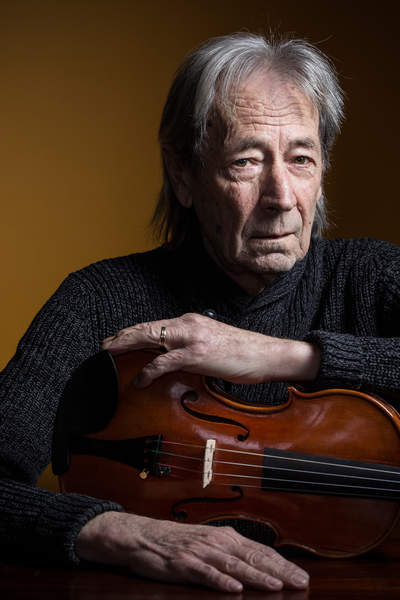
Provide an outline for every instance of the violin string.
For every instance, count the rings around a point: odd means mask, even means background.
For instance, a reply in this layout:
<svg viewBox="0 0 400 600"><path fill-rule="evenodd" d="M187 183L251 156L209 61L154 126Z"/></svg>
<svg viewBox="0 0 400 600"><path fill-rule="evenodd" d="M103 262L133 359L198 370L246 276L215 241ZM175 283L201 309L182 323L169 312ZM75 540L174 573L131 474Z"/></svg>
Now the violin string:
<svg viewBox="0 0 400 600"><path fill-rule="evenodd" d="M255 468L259 468L264 470L281 471L286 471L299 473L299 470L294 468L273 466L265 465L257 465L214 460L213 463L228 464L236 466L241 466ZM370 477L358 475L354 475L337 473L333 473L301 469L300 472L308 474L331 475L337 477L341 477L355 479L359 479L370 480ZM387 483L399 483L400 481L389 479L385 479L374 477L372 481L381 481Z"/></svg>
<svg viewBox="0 0 400 600"><path fill-rule="evenodd" d="M189 455L184 455L173 453L162 451L156 450L152 450L152 453L160 455L166 455L170 456L183 458L189 460L203 461L204 463L204 458L188 456Z"/></svg>
<svg viewBox="0 0 400 600"><path fill-rule="evenodd" d="M283 478L259 477L255 476L224 473L220 473L214 472L213 475L223 477L234 477L242 479L256 479L262 482L272 482L297 483L308 486L311 485L337 487L349 489L352 489L383 492L393 492L398 493L399 489L387 488L379 488L372 486L363 486L347 484L322 482L315 482L304 480L296 480ZM160 463L160 466L194 473L198 475L198 470L190 469L184 467L162 463ZM259 485L244 484L240 481L240 485L243 487L259 488ZM222 485L229 486L233 484L219 483L216 485Z"/></svg>
<svg viewBox="0 0 400 600"><path fill-rule="evenodd" d="M294 468L264 465L250 464L216 460L214 458L213 463L258 469L277 471L299 472L299 470ZM314 474L356 479L360 479L369 480L370 478L366 476L335 473L321 472L301 469L301 472L307 474ZM196 457L192 457L161 451L152 451L155 453L161 455L165 455L200 461L204 461L204 459ZM387 483L398 483L398 481L390 479L385 479L374 477L373 481L379 481ZM243 477L251 477L245 475ZM257 478L259 477L255 476L253 477Z"/></svg>
<svg viewBox="0 0 400 600"><path fill-rule="evenodd" d="M355 488L363 490L367 489L370 491L374 490L382 492L399 492L399 489L387 488L382 488L371 486L363 486L351 484L347 484L326 482L316 482L292 479L289 480L284 478L270 477L262 477L261 480L282 482L289 483L297 483L310 485L315 484L319 487L320 486L329 486L336 487ZM212 474L227 477L241 477L241 476L236 474L222 473L214 473ZM256 476L247 476L242 477L249 478L254 479L260 479Z"/></svg>
<svg viewBox="0 0 400 600"><path fill-rule="evenodd" d="M193 473L197 475L201 472L199 469L192 469L180 466L173 465L164 463L159 463L160 467L170 468L172 469L181 470Z"/></svg>
<svg viewBox="0 0 400 600"><path fill-rule="evenodd" d="M223 461L214 459L212 463L226 464L243 467L259 469L267 469L279 471L288 471L297 472L300 470L293 468L276 466L241 463L229 461ZM340 477L363 479L369 480L370 477L358 475L350 475L338 473L333 473L321 471L312 471L301 468L301 472L311 474ZM157 450L152 450L153 453L161 455L166 455L188 459L202 461L204 462L204 458L186 456ZM323 464L335 467L340 467L344 466L349 467L349 465L344 465L340 463L328 463L320 461L313 461L307 460L305 461L314 464ZM385 479L374 477L374 481L379 481L393 483L398 483L398 481L390 479ZM293 457L282 457L270 455L265 455L271 458L297 460ZM372 469L378 473L382 473L382 471L377 469ZM391 471L383 471L386 473L394 473ZM362 466L357 468L362 469Z"/></svg>
<svg viewBox="0 0 400 600"><path fill-rule="evenodd" d="M202 444L192 444L181 442L172 441L164 440L163 438L162 443L164 444L177 445L189 447L198 448L204 449L206 447Z"/></svg>
<svg viewBox="0 0 400 600"><path fill-rule="evenodd" d="M400 472L398 471L384 470L383 472L381 468L368 467L337 462L329 462L321 460L310 459L281 455L273 455L265 453L260 453L223 448L218 447L215 451L222 452L226 452L250 455L256 457L269 458L299 462L305 462L309 463L353 469L365 470L382 474L382 472L399 476ZM197 447L205 450L205 445L196 445L174 442L166 441L162 443L183 445L189 447ZM241 464L239 463L230 463L233 464ZM217 461L221 463L225 461ZM153 452L157 452L154 449ZM157 451L161 453L163 451Z"/></svg>
<svg viewBox="0 0 400 600"><path fill-rule="evenodd" d="M362 466L337 462L331 462L320 460L300 458L294 456L276 455L264 453L255 453L252 455L267 458L280 459L298 462L305 462L313 464L317 464L331 466L337 466L345 468L354 469L373 471L378 473L382 473L382 469L371 467ZM218 448L218 450L229 452L242 452L230 449ZM397 471L392 471L386 470L383 472L390 474L399 475L400 473ZM247 452L245 454L253 454ZM336 459L339 461L342 459Z"/></svg>
<svg viewBox="0 0 400 600"><path fill-rule="evenodd" d="M213 463L223 464L227 464L235 466L250 468L261 469L265 471L276 471L294 472L299 473L298 469L286 467L265 465L259 465L243 463L239 463L227 461L213 460ZM334 472L314 471L303 469L301 469L301 473L315 475L322 475L326 477L330 477L369 480L370 478L366 476L356 475L351 475ZM159 455L165 455L192 460L195 460L204 462L204 458L186 456L162 451L153 450L152 452ZM392 483L396 485L399 481L374 477L373 481L379 481L388 484ZM227 476L244 477L251 477L259 479L258 476L243 475L237 474L234 475L230 474L226 474ZM265 479L269 480L272 478L266 477L261 477L261 480ZM214 473L220 475L225 475L225 473L218 473ZM340 464L335 464L332 466L342 466ZM289 480L293 482L297 480ZM367 486L359 486L362 487L369 487Z"/></svg>
<svg viewBox="0 0 400 600"><path fill-rule="evenodd" d="M189 472L196 474L194 475L199 475L199 471L197 470L187 468L179 466L167 464L165 463L160 463L160 467L171 468L177 470ZM240 483L241 487L256 488L260 487L257 485L253 485ZM225 483L219 482L215 485L222 486L224 486L231 487L232 483Z"/></svg>

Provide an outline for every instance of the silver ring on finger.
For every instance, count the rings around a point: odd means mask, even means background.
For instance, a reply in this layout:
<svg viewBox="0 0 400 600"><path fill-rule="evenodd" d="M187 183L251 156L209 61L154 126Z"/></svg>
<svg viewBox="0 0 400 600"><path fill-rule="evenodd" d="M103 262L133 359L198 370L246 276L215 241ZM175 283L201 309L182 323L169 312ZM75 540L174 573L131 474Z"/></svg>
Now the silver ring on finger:
<svg viewBox="0 0 400 600"><path fill-rule="evenodd" d="M165 345L166 339L166 327L164 326L161 327L160 340L160 347L165 351L167 351L167 349Z"/></svg>

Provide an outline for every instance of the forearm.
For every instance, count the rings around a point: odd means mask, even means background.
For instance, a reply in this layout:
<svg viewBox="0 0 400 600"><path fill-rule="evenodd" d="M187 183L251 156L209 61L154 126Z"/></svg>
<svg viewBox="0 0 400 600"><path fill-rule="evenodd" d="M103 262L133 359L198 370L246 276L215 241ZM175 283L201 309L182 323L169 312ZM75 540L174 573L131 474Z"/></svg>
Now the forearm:
<svg viewBox="0 0 400 600"><path fill-rule="evenodd" d="M316 344L301 341L275 338L268 338L262 335L265 339L265 350L258 359L265 362L265 374L263 378L264 381L313 381L317 376L320 367L321 357L320 350Z"/></svg>

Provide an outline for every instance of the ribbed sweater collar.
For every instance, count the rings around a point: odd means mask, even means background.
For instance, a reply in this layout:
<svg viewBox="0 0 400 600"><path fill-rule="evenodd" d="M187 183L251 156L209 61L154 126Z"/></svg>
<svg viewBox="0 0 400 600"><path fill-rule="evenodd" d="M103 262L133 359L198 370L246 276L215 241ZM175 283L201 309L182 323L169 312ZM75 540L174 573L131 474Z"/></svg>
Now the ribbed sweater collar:
<svg viewBox="0 0 400 600"><path fill-rule="evenodd" d="M297 262L290 271L284 273L267 286L256 296L250 296L218 267L205 250L201 241L197 239L182 244L177 250L173 251L174 257L172 264L179 265L175 270L175 277L179 279L179 285L183 287L182 291L187 297L189 289L190 296L197 299L197 303L203 304L212 308L217 307L221 309L230 307L240 312L251 312L271 304L281 299L295 290L304 272L309 261L313 246L313 242L305 258Z"/></svg>

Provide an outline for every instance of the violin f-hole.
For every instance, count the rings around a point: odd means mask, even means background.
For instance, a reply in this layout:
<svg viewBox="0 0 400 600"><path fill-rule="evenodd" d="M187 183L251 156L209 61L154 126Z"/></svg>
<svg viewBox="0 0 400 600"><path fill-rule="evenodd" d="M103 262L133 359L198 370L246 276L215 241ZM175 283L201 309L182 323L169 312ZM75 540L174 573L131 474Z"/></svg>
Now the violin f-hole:
<svg viewBox="0 0 400 600"><path fill-rule="evenodd" d="M198 394L193 390L189 390L184 393L181 398L181 405L184 410L192 416L199 419L210 422L219 423L229 424L241 429L246 433L241 433L237 434L237 441L246 441L249 436L250 432L248 428L244 425L238 421L217 415L213 414L202 413L193 409L188 406L187 402L194 402L198 400Z"/></svg>
<svg viewBox="0 0 400 600"><path fill-rule="evenodd" d="M232 486L232 491L236 494L235 496L219 498L213 497L196 497L184 499L177 502L171 507L171 511L173 519L180 521L184 521L188 518L188 514L185 510L181 510L182 506L191 504L200 503L218 503L233 502L239 500L243 497L243 493L242 489L238 486Z"/></svg>

